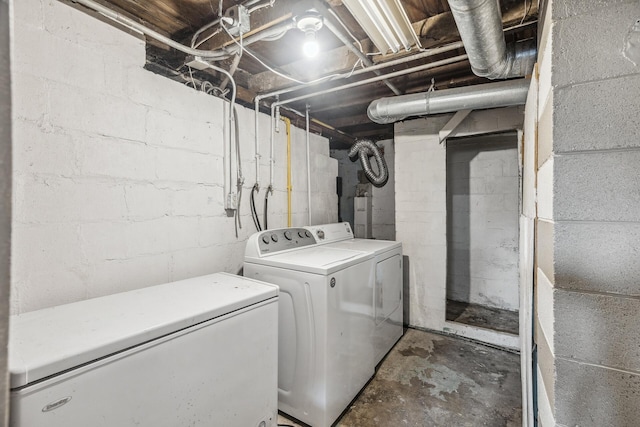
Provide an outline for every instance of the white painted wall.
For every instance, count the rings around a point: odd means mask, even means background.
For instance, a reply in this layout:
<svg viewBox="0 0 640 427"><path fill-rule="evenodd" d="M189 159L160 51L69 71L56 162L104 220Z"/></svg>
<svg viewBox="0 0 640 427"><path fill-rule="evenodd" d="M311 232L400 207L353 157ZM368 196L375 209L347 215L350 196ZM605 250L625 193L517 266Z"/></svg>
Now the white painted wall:
<svg viewBox="0 0 640 427"><path fill-rule="evenodd" d="M243 227L236 239L233 220L223 211L223 101L142 69L146 59L144 41L56 0L19 0L13 10L15 59L13 72L14 110L14 195L12 282L12 310L13 314L218 271L238 272L241 268L246 238L255 231L249 212L249 192L255 180L253 111L239 107L243 169L246 179L241 209ZM312 223L336 222L338 201L335 195L336 161L329 158L328 140L312 135ZM307 224L305 137L303 130L293 128L292 154L296 167L293 171L293 225ZM270 228L286 226L286 137L283 131L276 135L275 193L269 200ZM261 138L261 187L268 185L268 137ZM262 115L260 128L268 135L268 116ZM264 189L258 197L258 210L262 212Z"/></svg>
<svg viewBox="0 0 640 427"><path fill-rule="evenodd" d="M0 0L0 427L6 426L8 421L9 408L7 347L9 331L10 267L11 233L11 158L12 132L11 109L10 38L9 0Z"/></svg>
<svg viewBox="0 0 640 427"><path fill-rule="evenodd" d="M519 198L518 137L515 131L505 134L473 137L461 139L447 139L447 146L448 250L447 299L516 311L519 306L519 284L518 255L519 229L518 225L519 211Z"/></svg>
<svg viewBox="0 0 640 427"><path fill-rule="evenodd" d="M396 239L402 242L404 253L408 258L409 322L412 326L444 331L452 331L445 322L447 246L446 235L446 148L440 143L438 133L453 115L448 114L402 122L395 125L395 137ZM450 137L505 131L522 128L523 114L522 106L489 110L474 111L462 122ZM453 332L469 336L475 332L461 329ZM517 339L512 346L517 347ZM486 334L477 338L484 339ZM491 336L497 340L502 338Z"/></svg>
<svg viewBox="0 0 640 427"><path fill-rule="evenodd" d="M372 203L372 235L374 239L395 240L395 149L393 139L375 142L378 146L384 149L384 156L389 172L389 180L384 186L379 188L371 185ZM331 156L338 160L339 175L343 178L343 195L341 201L341 215L343 220L354 226L354 198L356 194L356 187L359 182L358 177L358 171L363 171L359 160L352 162L348 155L348 150L331 150ZM372 157L372 168L377 172L377 165Z"/></svg>

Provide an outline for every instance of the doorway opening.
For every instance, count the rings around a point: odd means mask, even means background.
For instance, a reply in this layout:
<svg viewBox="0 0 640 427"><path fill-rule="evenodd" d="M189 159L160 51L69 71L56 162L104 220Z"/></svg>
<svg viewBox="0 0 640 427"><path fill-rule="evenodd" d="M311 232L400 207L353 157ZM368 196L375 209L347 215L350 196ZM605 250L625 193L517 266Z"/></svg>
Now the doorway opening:
<svg viewBox="0 0 640 427"><path fill-rule="evenodd" d="M447 139L446 155L447 205L447 289L446 320L518 336L519 280L519 172L518 135L516 131L508 132Z"/></svg>

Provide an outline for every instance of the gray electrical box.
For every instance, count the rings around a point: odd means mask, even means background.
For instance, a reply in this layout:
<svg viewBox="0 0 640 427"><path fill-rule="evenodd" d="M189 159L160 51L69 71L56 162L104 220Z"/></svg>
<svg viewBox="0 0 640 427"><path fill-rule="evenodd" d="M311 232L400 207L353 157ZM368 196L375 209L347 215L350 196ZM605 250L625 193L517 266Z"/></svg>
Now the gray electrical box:
<svg viewBox="0 0 640 427"><path fill-rule="evenodd" d="M233 21L231 24L227 23L225 25L229 32L233 36L237 36L246 32L250 31L250 17L249 12L247 8L241 5L236 5L227 9L224 14L225 18L228 18Z"/></svg>

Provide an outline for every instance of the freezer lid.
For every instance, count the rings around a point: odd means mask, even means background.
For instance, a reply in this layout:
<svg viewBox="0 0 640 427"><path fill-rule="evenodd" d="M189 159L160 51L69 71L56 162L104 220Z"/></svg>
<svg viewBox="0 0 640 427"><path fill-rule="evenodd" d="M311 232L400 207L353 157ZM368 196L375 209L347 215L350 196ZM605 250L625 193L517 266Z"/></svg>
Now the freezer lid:
<svg viewBox="0 0 640 427"><path fill-rule="evenodd" d="M188 327L276 297L278 293L278 286L226 273L216 273L209 275L73 303L12 316L10 320L9 355L9 365L11 388L21 387L27 384Z"/></svg>

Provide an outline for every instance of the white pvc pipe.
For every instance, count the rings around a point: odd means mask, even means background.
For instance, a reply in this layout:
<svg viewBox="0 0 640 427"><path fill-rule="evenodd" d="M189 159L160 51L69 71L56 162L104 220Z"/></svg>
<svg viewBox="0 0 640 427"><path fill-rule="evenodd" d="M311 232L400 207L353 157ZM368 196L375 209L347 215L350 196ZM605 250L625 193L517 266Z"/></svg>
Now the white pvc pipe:
<svg viewBox="0 0 640 427"><path fill-rule="evenodd" d="M259 192L260 184L260 160L261 156L259 150L259 105L259 99L256 97L254 104L255 122L255 160L256 164L255 166L256 172L256 176L255 185Z"/></svg>

